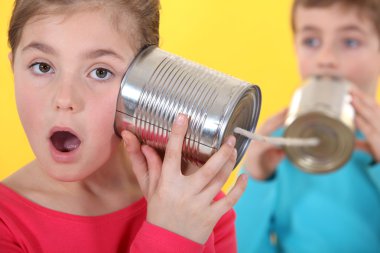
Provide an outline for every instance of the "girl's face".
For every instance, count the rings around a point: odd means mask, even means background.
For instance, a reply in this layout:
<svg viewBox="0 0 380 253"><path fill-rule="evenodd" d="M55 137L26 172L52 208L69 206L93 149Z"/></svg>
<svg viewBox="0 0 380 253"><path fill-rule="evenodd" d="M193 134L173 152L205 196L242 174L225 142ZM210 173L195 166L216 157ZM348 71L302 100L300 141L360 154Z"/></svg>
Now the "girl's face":
<svg viewBox="0 0 380 253"><path fill-rule="evenodd" d="M130 41L134 38L129 37L127 32L120 32L114 27L109 14L104 10L76 12L71 15L55 15L40 17L30 20L24 28L20 42L15 54L13 62L16 98L19 115L32 148L42 169L50 176L56 179L64 181L77 181L85 178L109 162L120 140L115 136L113 127L116 105L116 101L122 77L134 56Z"/></svg>
<svg viewBox="0 0 380 253"><path fill-rule="evenodd" d="M380 72L380 49L379 38L374 26L369 19L359 16L357 10L351 9L344 9L339 5L332 5L334 6L323 8L310 8L298 7L295 14L295 44L301 77L306 78L312 75L321 74L334 75L346 78L355 84L360 89L368 94L375 95L376 91L377 83Z"/></svg>

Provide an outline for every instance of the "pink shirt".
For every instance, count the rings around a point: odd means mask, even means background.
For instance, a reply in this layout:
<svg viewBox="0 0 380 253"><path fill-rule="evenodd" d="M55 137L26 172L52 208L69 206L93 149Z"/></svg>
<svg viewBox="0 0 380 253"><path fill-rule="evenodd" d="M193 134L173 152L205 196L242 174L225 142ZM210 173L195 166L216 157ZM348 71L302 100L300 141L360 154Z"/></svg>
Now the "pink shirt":
<svg viewBox="0 0 380 253"><path fill-rule="evenodd" d="M73 253L77 252L86 253L123 253L128 252L135 253L148 252L167 253L178 252L182 253L199 252L236 252L236 243L234 223L235 215L232 209L220 219L207 242L201 245L183 237L145 221L146 217L147 203L142 199L123 209L109 214L98 216L81 216L68 214L52 210L39 205L18 194L4 185L0 183L0 253L7 253L25 252L32 253ZM222 192L216 198L222 198Z"/></svg>

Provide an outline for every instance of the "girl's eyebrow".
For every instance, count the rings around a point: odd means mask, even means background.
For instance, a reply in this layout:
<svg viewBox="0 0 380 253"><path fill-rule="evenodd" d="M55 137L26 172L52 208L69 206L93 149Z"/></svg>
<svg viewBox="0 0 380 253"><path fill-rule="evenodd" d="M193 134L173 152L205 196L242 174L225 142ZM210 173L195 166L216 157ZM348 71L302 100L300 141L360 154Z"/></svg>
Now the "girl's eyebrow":
<svg viewBox="0 0 380 253"><path fill-rule="evenodd" d="M98 58L104 56L112 56L120 60L124 61L123 57L112 50L110 49L97 49L97 50L86 52L84 55L85 58L89 58L91 59ZM33 41L26 46L22 49L23 52L32 49L36 49L42 52L47 54L56 55L58 54L53 47L43 43Z"/></svg>
<svg viewBox="0 0 380 253"><path fill-rule="evenodd" d="M22 49L23 52L28 50L31 49L36 49L43 52L47 54L56 55L57 55L57 52L50 46L42 43L36 42L32 42L30 43Z"/></svg>
<svg viewBox="0 0 380 253"><path fill-rule="evenodd" d="M112 50L110 49L99 49L97 50L91 51L87 53L85 53L85 57L88 58L98 58L104 56L112 56L118 59L123 61L124 59L124 58Z"/></svg>

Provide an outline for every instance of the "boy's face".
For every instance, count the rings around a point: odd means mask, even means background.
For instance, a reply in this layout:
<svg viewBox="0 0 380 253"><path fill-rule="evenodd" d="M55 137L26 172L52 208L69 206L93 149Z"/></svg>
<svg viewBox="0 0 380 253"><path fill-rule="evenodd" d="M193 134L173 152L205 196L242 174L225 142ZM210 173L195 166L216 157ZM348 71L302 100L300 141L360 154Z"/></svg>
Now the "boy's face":
<svg viewBox="0 0 380 253"><path fill-rule="evenodd" d="M295 45L301 76L304 79L312 75L323 74L339 76L347 79L354 83L361 90L368 94L375 95L378 78L380 71L380 49L379 38L373 25L370 20L359 16L357 11L353 9L344 9L339 5L334 5L330 7L318 8L310 8L298 7L295 13Z"/></svg>
<svg viewBox="0 0 380 253"><path fill-rule="evenodd" d="M13 66L14 70L15 90L19 115L32 148L42 168L52 177L64 181L74 181L83 179L108 162L112 153L120 141L115 135L113 127L117 97L121 80L134 54L125 32L118 32L113 26L108 14L104 11L87 11L64 16L60 15L53 15L42 18L30 20L23 30L22 38L14 56Z"/></svg>

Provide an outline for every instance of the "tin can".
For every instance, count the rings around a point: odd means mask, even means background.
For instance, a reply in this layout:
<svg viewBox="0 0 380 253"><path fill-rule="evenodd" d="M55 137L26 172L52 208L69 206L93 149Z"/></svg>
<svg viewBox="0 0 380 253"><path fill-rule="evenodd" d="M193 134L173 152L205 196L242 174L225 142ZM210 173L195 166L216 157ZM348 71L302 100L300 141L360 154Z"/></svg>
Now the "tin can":
<svg viewBox="0 0 380 253"><path fill-rule="evenodd" d="M199 165L204 164L212 154L218 150L227 136L234 134L235 127L240 127L253 132L256 128L261 106L261 93L259 87L190 61L160 49L154 46L150 46L141 51L130 65L122 81L118 99L115 120L115 131L119 136L121 131L126 129L132 132L139 138L141 142L149 145L159 150L165 150L171 131L171 127L175 117L180 113L187 114L190 120L182 151L182 158ZM249 139L236 134L237 165L241 159L249 144Z"/></svg>
<svg viewBox="0 0 380 253"><path fill-rule="evenodd" d="M319 145L312 147L293 147L291 146L285 147L286 154L293 163L306 172L319 173L334 171L344 165L350 157L354 148L355 137L354 136L354 120L355 112L351 103L351 97L348 91L351 83L341 78L326 76L316 76L307 80L303 86L296 91L292 99L285 125L285 137L294 138L319 138Z"/></svg>

